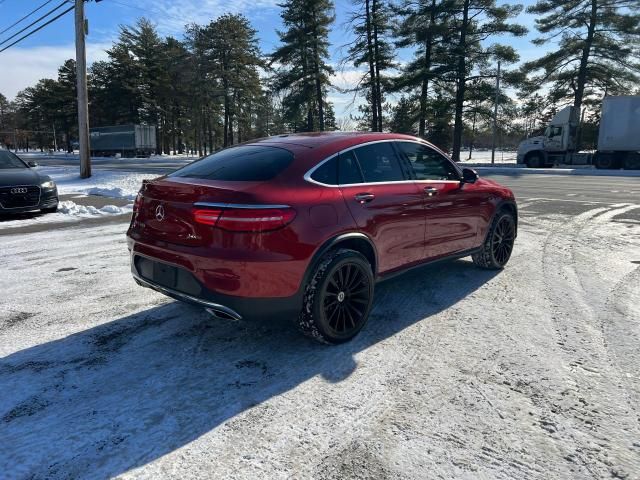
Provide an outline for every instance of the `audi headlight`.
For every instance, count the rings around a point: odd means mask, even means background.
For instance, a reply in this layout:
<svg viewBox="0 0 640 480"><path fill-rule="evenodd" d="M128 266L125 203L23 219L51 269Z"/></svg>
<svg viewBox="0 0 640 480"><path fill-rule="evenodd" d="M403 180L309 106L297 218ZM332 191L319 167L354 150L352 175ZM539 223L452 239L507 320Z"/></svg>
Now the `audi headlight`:
<svg viewBox="0 0 640 480"><path fill-rule="evenodd" d="M51 189L55 188L56 185L55 185L54 181L50 180L48 180L41 183L41 188L46 189Z"/></svg>

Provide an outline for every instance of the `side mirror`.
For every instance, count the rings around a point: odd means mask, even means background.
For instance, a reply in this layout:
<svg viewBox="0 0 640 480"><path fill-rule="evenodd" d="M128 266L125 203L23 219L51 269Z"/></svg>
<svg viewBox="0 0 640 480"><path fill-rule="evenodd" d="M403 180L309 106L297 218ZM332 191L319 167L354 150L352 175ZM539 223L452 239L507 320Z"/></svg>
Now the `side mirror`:
<svg viewBox="0 0 640 480"><path fill-rule="evenodd" d="M462 172L462 183L468 183L472 184L476 182L477 181L479 177L478 173L474 170L469 168L464 168Z"/></svg>
<svg viewBox="0 0 640 480"><path fill-rule="evenodd" d="M37 162L31 161L29 161L28 164L29 167L34 168L39 166Z"/></svg>

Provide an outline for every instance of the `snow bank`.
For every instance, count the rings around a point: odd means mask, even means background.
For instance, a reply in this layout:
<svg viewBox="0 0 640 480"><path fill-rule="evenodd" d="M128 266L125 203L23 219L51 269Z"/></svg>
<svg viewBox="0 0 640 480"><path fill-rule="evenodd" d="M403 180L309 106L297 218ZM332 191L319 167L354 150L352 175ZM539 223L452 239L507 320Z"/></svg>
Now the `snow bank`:
<svg viewBox="0 0 640 480"><path fill-rule="evenodd" d="M61 223L65 223L77 221L88 218L98 218L106 216L112 216L130 214L133 208L133 203L120 207L113 205L106 205L100 208L84 205L79 205L72 201L64 201L59 203L58 212L43 215L36 212L27 218L21 217L14 220L9 220L0 222L0 230L22 227L31 225Z"/></svg>
<svg viewBox="0 0 640 480"><path fill-rule="evenodd" d="M491 150L486 151L473 151L470 160L468 151L460 151L460 163L464 164L468 163L479 164L491 164ZM513 151L495 151L495 162L501 164L516 164L517 152Z"/></svg>
<svg viewBox="0 0 640 480"><path fill-rule="evenodd" d="M146 173L136 173L119 171L95 170L91 178L85 179L81 179L77 168L63 167L38 167L38 172L45 175L49 175L56 183L60 194L74 194L97 195L115 198L122 198L133 200L137 194L144 179L154 178L157 175Z"/></svg>
<svg viewBox="0 0 640 480"><path fill-rule="evenodd" d="M120 207L113 205L107 205L99 209L93 206L79 205L72 201L64 201L59 204L58 214L84 217L88 216L103 215L118 215L132 212L133 203L124 207Z"/></svg>

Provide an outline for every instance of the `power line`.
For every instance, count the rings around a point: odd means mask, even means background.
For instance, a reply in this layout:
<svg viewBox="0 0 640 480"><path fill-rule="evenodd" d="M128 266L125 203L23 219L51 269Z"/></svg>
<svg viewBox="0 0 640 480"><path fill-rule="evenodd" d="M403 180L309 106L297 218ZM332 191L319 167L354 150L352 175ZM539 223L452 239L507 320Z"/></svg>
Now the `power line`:
<svg viewBox="0 0 640 480"><path fill-rule="evenodd" d="M15 33L6 39L0 42L0 46L8 42L39 22L53 13L57 10L61 8L65 5L68 5L66 0L45 14L40 17L36 20L19 31Z"/></svg>
<svg viewBox="0 0 640 480"><path fill-rule="evenodd" d="M41 9L45 6L53 1L54 0L47 0L47 1L14 23L0 32L0 35L6 32L23 21L27 18Z"/></svg>
<svg viewBox="0 0 640 480"><path fill-rule="evenodd" d="M30 32L25 35L9 45L0 50L0 54L1 53L20 42L25 39L34 34L63 16L67 13L74 9L75 9L75 5L69 8L58 15L37 28Z"/></svg>

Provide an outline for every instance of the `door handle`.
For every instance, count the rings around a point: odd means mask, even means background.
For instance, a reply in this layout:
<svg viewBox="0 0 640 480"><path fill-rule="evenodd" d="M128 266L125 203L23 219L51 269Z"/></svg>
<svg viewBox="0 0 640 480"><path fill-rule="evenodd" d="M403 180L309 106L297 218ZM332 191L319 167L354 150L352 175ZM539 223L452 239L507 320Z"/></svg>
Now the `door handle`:
<svg viewBox="0 0 640 480"><path fill-rule="evenodd" d="M438 194L438 189L434 187L425 187L424 190L425 193L430 197L434 196Z"/></svg>
<svg viewBox="0 0 640 480"><path fill-rule="evenodd" d="M367 203L371 201L375 198L375 195L371 193L359 193L354 196L355 200L361 204Z"/></svg>

